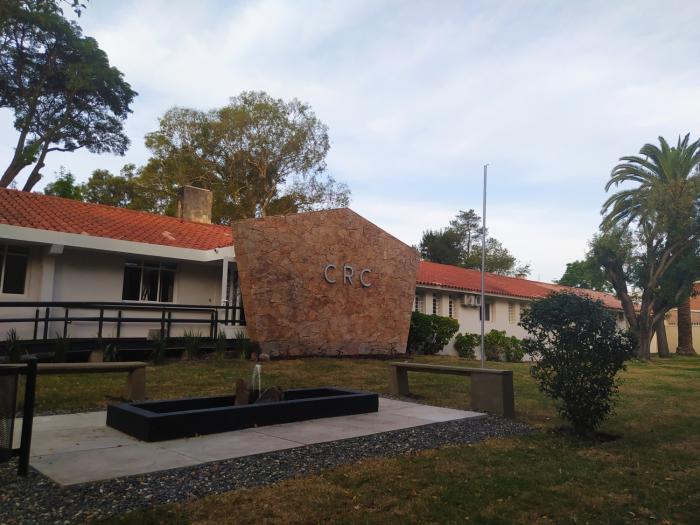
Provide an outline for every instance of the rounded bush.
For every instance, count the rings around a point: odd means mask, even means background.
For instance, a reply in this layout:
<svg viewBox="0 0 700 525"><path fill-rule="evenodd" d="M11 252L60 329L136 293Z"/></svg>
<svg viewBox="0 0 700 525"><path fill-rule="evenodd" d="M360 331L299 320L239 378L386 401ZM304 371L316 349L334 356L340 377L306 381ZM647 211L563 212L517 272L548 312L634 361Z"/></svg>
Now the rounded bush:
<svg viewBox="0 0 700 525"><path fill-rule="evenodd" d="M632 356L634 346L631 338L617 328L614 313L605 308L601 302L573 293L560 293L532 302L528 311L522 316L520 324L530 333L531 338L524 341L525 349L538 361L531 369L532 376L538 381L540 390L555 400L559 414L572 425L575 432L580 435L591 434L611 412L618 389L616 374L624 368L624 362Z"/></svg>
<svg viewBox="0 0 700 525"><path fill-rule="evenodd" d="M454 347L460 357L470 359L475 359L475 348L479 346L480 342L480 336L476 334L465 333L465 334L458 333L455 337L454 343Z"/></svg>

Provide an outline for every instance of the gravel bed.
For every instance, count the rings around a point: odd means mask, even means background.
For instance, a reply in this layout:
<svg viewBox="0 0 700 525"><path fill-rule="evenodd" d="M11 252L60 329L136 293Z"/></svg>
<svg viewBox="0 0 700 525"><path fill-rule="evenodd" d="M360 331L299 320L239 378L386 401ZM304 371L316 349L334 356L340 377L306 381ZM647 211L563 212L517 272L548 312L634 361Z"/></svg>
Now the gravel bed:
<svg viewBox="0 0 700 525"><path fill-rule="evenodd" d="M271 484L289 478L317 473L343 464L356 462L362 459L403 455L447 445L473 443L486 439L530 432L530 428L523 423L493 416L470 418L330 442L158 472L89 483L62 488L32 468L27 478L16 477L16 461L0 464L0 524L64 524L88 522L155 505L180 501L241 488Z"/></svg>

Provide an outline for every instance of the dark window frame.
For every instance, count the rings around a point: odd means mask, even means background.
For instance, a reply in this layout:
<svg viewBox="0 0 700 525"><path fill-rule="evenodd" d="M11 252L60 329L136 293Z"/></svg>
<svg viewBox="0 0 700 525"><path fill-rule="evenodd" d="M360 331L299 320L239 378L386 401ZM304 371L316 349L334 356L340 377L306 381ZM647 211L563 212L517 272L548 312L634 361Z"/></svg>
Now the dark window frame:
<svg viewBox="0 0 700 525"><path fill-rule="evenodd" d="M415 295L414 302L414 311L420 313L425 313L425 294L416 293Z"/></svg>
<svg viewBox="0 0 700 525"><path fill-rule="evenodd" d="M484 305L485 319L486 323L491 321L491 303L485 303ZM481 321L482 310L481 305L478 309L479 311L479 320Z"/></svg>
<svg viewBox="0 0 700 525"><path fill-rule="evenodd" d="M137 260L127 260L124 265L122 291L122 301L153 303L174 303L175 287L175 277L177 270L177 265L174 263L168 263L159 261ZM133 273L134 268L137 270L138 278L138 294L136 298L131 295L127 298L127 273ZM150 288L144 278L147 272L156 273L156 280ZM164 285L169 287L165 290L170 297L164 299ZM131 281L129 289L133 292L135 283ZM163 280L166 274L170 282Z"/></svg>
<svg viewBox="0 0 700 525"><path fill-rule="evenodd" d="M5 244L0 244L0 292L4 295L26 295L27 279L29 271L29 267L30 249L25 246ZM23 259L24 263L22 270L22 282L21 291L6 291L8 287L6 282L8 257Z"/></svg>

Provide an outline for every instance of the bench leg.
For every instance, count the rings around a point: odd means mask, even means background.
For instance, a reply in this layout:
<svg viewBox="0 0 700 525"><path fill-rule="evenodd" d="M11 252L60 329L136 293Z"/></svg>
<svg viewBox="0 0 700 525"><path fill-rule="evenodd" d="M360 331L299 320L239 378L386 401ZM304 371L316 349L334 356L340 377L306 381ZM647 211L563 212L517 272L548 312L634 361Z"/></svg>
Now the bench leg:
<svg viewBox="0 0 700 525"><path fill-rule="evenodd" d="M131 400L146 400L146 372L145 367L141 367L129 372L127 379L127 398Z"/></svg>
<svg viewBox="0 0 700 525"><path fill-rule="evenodd" d="M514 418L514 402L513 376L512 372L509 374L480 374L476 373L471 376L471 390L472 408L476 411L482 411L494 413L507 418Z"/></svg>
<svg viewBox="0 0 700 525"><path fill-rule="evenodd" d="M390 392L394 395L400 395L405 396L410 394L408 382L408 374L406 370L395 367L391 367Z"/></svg>

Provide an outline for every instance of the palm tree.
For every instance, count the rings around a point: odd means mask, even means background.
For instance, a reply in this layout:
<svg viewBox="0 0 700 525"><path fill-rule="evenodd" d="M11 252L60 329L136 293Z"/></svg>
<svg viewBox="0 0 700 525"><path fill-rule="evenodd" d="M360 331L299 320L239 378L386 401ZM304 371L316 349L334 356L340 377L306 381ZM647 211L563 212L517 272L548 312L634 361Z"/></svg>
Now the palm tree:
<svg viewBox="0 0 700 525"><path fill-rule="evenodd" d="M637 226L642 246L646 251L639 269L641 273L638 285L642 289L641 303L637 310L628 293L626 284L612 267L605 267L625 308L625 314L632 330L637 335L639 343L638 356L644 358L649 358L649 345L654 329L669 309L677 306L693 275L679 272L670 280L668 272L679 259L697 247L700 233L700 140L690 143L688 134L671 147L663 137L659 137L659 145L647 144L642 147L639 156L625 156L613 170L605 189L631 183L636 186L623 189L610 196L603 206L604 219L601 225L603 231L619 228L627 229L633 223ZM669 280L673 282L670 290L661 291L662 280L667 286Z"/></svg>
<svg viewBox="0 0 700 525"><path fill-rule="evenodd" d="M604 219L603 224L606 228L615 225L628 225L634 221L652 221L662 219L667 227L665 233L672 237L674 233L670 228L681 226L683 222L690 223L697 215L700 196L700 140L689 144L689 133L683 139L679 139L676 147L670 147L664 137L659 137L660 147L652 144L645 144L640 151L641 156L626 156L621 158L622 163L615 166L605 187L606 192L613 186L631 182L640 184L636 187L619 191L609 197L603 206Z"/></svg>

